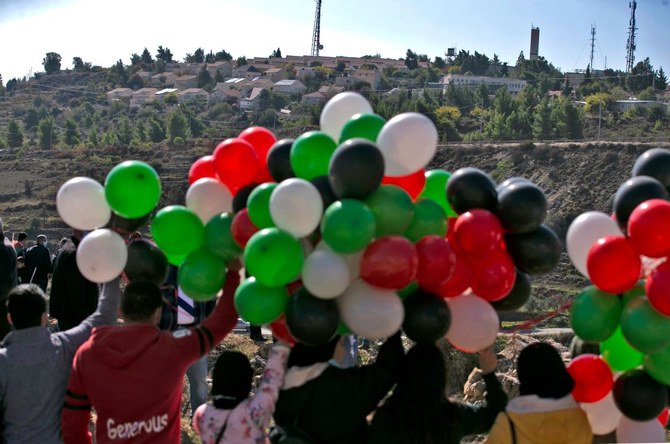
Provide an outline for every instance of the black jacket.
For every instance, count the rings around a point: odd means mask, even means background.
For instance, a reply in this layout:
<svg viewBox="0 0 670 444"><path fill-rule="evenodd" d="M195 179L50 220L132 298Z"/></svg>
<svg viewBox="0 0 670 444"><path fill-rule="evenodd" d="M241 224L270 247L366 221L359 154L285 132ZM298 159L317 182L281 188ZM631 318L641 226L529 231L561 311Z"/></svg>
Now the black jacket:
<svg viewBox="0 0 670 444"><path fill-rule="evenodd" d="M486 400L486 406L476 406L463 403L447 402L441 412L434 412L440 418L429 422L433 428L430 430L431 442L446 444L458 444L464 436L475 434L486 433L490 430L499 412L504 411L507 404L507 397L494 373L482 375L487 387ZM386 404L376 412L369 430L369 443L405 444L414 442L411 437L415 435L409 430L403 430L403 418Z"/></svg>
<svg viewBox="0 0 670 444"><path fill-rule="evenodd" d="M6 301L9 291L18 284L17 269L17 257L16 252L10 241L0 231L0 241L3 243L0 246L0 341L11 329L7 319Z"/></svg>
<svg viewBox="0 0 670 444"><path fill-rule="evenodd" d="M404 355L400 335L396 334L388 339L381 347L376 362L366 366L341 369L323 362L306 367L290 367L285 377L284 388L280 392L274 416L275 422L281 427L296 426L320 444L349 443L347 444L366 443L367 424L366 416L373 411L395 383L399 367Z"/></svg>
<svg viewBox="0 0 670 444"><path fill-rule="evenodd" d="M48 248L41 244L36 244L29 248L25 252L25 265L31 270L31 274L36 268L35 276L33 283L40 280L46 280L51 272L52 271L51 254Z"/></svg>

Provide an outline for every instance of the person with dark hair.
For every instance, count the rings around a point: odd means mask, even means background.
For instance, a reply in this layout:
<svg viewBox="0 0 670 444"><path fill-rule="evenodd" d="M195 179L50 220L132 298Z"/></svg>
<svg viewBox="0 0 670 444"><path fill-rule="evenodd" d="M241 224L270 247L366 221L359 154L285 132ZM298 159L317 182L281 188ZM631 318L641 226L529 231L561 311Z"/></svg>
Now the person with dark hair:
<svg viewBox="0 0 670 444"><path fill-rule="evenodd" d="M519 381L519 396L509 401L506 411L499 414L485 442L493 444L522 444L544 442L572 444L590 444L592 440L592 433L585 413L570 394L575 384L556 349L547 343L539 342L528 345L522 350L517 361L517 373Z"/></svg>
<svg viewBox="0 0 670 444"><path fill-rule="evenodd" d="M19 284L18 283L17 254L11 242L5 235L2 220L0 218L0 242L3 242L0 246L0 340L6 336L11 331L11 327L7 320L6 303L7 296L11 289Z"/></svg>
<svg viewBox="0 0 670 444"><path fill-rule="evenodd" d="M86 279L81 273L76 262L77 249L83 234L80 230L74 230L73 234L62 247L54 260L49 302L49 309L51 317L57 319L59 328L62 332L77 325L94 311L97 304L99 290L98 285Z"/></svg>
<svg viewBox="0 0 670 444"><path fill-rule="evenodd" d="M119 280L116 279L103 285L102 291L97 310L80 324L72 329L50 334L47 325L46 301L42 290L34 284L21 284L10 291L7 303L8 318L14 328L6 337L0 348L0 409L3 413L4 428L1 441L11 443L40 443L51 444L62 443L61 432L61 412L73 358L77 349L89 336L94 327L115 323L120 294Z"/></svg>
<svg viewBox="0 0 670 444"><path fill-rule="evenodd" d="M21 256L24 254L25 250L25 244L22 242L24 241L28 238L28 234L24 232L20 232L18 235L17 240L12 241L12 244L16 252L17 256Z"/></svg>
<svg viewBox="0 0 670 444"><path fill-rule="evenodd" d="M321 347L310 347L300 343L294 346L289 357L288 368L276 407L274 418L278 428L276 435L277 441L289 430L298 430L315 442L323 444L347 443L352 444L367 442L367 425L366 418L376 407L396 382L399 368L404 356L400 331L386 340L380 348L376 363L343 369L329 363L339 340L339 336Z"/></svg>
<svg viewBox="0 0 670 444"><path fill-rule="evenodd" d="M392 396L377 410L371 423L368 442L372 444L381 443L429 443L458 444L464 436L486 432L491 428L498 413L504 409L508 399L495 375L497 360L492 346L479 352L479 364L487 389L486 406L482 407L449 401L446 396L447 374L444 357L438 347L432 344L416 344L407 354L403 362L397 384Z"/></svg>
<svg viewBox="0 0 670 444"><path fill-rule="evenodd" d="M17 256L17 267L18 277L19 283L26 284L31 283L32 274L30 270L25 266L25 258L22 256ZM97 300L96 303L97 306Z"/></svg>
<svg viewBox="0 0 670 444"><path fill-rule="evenodd" d="M48 280L51 273L52 263L51 253L50 252L46 245L47 239L46 235L41 234L36 237L37 243L25 251L25 264L30 269L33 274L32 283L37 284L45 294L47 290Z"/></svg>
<svg viewBox="0 0 670 444"><path fill-rule="evenodd" d="M92 443L88 428L91 408L95 409L97 416L95 432L97 444L121 441L137 443L175 443L180 441L181 400L183 380L188 367L218 344L235 326L238 317L232 301L239 281L238 271L228 270L223 292L213 312L197 327L172 332L158 330L158 326L163 301L161 291L153 281L135 280L128 284L122 297L120 311L125 322L122 326L96 329L89 340L78 351L74 360L62 416L63 439L68 443Z"/></svg>
<svg viewBox="0 0 670 444"><path fill-rule="evenodd" d="M253 376L253 370L246 355L236 351L224 351L217 360L212 373L212 403L198 406L193 418L193 426L200 436L204 444L234 443L238 444L255 443L263 443L283 381L290 349L287 343L277 342L271 348L261 382L255 394L249 399Z"/></svg>

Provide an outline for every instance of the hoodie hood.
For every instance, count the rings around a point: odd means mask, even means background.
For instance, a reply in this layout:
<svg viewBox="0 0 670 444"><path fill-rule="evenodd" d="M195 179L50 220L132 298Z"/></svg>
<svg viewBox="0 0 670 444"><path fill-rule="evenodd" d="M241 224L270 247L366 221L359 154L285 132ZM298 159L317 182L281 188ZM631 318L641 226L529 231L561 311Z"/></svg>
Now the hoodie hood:
<svg viewBox="0 0 670 444"><path fill-rule="evenodd" d="M519 434L533 438L535 442L541 442L547 444L581 442L580 439L586 431L590 436L590 428L585 413L579 407L574 398L570 395L557 399L541 398L535 395L528 395L515 398L509 401L507 408L507 412L514 424Z"/></svg>
<svg viewBox="0 0 670 444"><path fill-rule="evenodd" d="M160 330L155 326L147 324L146 325L112 326L94 328L90 340L93 346L91 348L94 355L106 365L112 368L120 369L125 367L135 360L149 348L153 346L160 338Z"/></svg>

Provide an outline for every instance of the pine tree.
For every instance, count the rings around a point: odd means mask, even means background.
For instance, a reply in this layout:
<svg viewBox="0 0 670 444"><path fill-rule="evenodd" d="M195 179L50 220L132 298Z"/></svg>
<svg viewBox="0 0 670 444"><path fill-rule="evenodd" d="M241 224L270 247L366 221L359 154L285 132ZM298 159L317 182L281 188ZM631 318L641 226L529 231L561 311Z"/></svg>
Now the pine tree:
<svg viewBox="0 0 670 444"><path fill-rule="evenodd" d="M655 83L655 89L663 91L664 90L668 87L668 80L664 72L662 67L660 67L656 74ZM0 83L1 85L1 80Z"/></svg>
<svg viewBox="0 0 670 444"><path fill-rule="evenodd" d="M76 123L72 118L68 118L65 123L65 130L64 141L68 146L72 147L80 143L81 141L80 135Z"/></svg>
<svg viewBox="0 0 670 444"><path fill-rule="evenodd" d="M7 123L7 134L6 138L7 146L13 148L22 146L24 139L24 133L20 123L13 119L9 119Z"/></svg>

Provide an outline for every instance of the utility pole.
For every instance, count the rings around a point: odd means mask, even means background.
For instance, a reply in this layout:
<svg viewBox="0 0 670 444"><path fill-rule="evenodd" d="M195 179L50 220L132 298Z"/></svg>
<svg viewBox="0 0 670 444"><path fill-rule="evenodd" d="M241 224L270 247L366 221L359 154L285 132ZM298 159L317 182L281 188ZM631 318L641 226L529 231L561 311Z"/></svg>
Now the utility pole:
<svg viewBox="0 0 670 444"><path fill-rule="evenodd" d="M594 23L591 27L591 49L590 56L589 69L591 73L592 75L593 73L593 60L594 56L595 40L596 28L595 30L595 25Z"/></svg>
<svg viewBox="0 0 670 444"><path fill-rule="evenodd" d="M632 0L629 4L629 7L631 11L631 17L630 15L629 25L626 56L626 73L631 73L634 66L634 62L635 58L634 54L636 47L635 41L637 28L636 25L635 13L637 5L636 0Z"/></svg>

